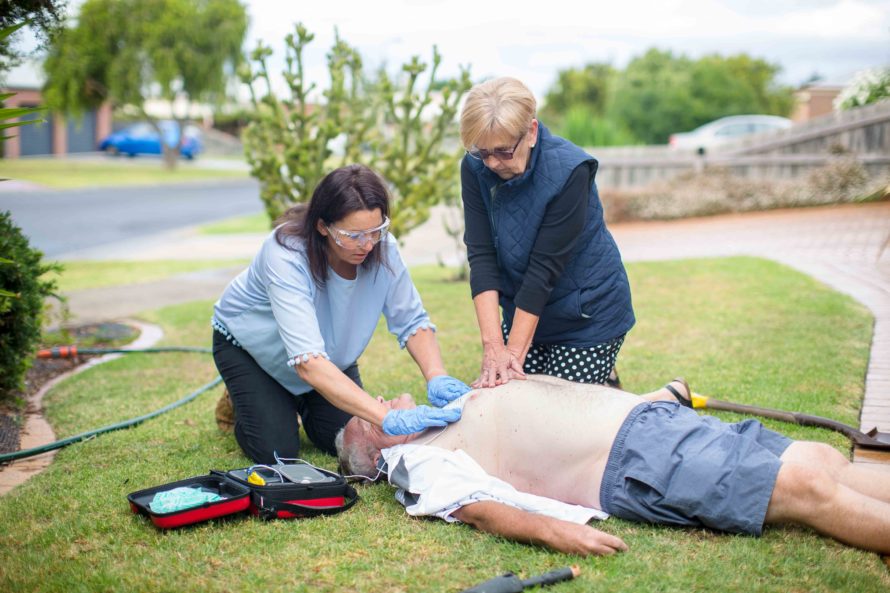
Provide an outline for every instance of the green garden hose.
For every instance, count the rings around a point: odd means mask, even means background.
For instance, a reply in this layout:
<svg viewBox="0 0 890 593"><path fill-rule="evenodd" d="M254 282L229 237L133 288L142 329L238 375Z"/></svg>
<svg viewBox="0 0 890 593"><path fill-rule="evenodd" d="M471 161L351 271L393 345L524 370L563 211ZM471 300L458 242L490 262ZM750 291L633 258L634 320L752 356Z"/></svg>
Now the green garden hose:
<svg viewBox="0 0 890 593"><path fill-rule="evenodd" d="M199 395L219 385L222 381L222 377L218 376L213 380L179 400L148 414L103 427L78 434L71 437L38 447L4 454L0 454L0 463L9 462L41 454L92 438L101 434L117 430L131 427L188 403ZM73 346L43 350L38 353L38 358L54 358L73 357L80 354L139 353L177 352L194 352L209 353L212 349L193 347L177 347L134 349L105 349L101 348L85 349L79 349Z"/></svg>
<svg viewBox="0 0 890 593"><path fill-rule="evenodd" d="M62 346L48 349L39 350L36 355L37 358L42 359L74 358L78 355L95 354L128 353L154 353L177 352L188 352L211 353L212 349L204 347L165 347L153 348L133 349L119 348L121 349L105 348L80 348L76 346Z"/></svg>

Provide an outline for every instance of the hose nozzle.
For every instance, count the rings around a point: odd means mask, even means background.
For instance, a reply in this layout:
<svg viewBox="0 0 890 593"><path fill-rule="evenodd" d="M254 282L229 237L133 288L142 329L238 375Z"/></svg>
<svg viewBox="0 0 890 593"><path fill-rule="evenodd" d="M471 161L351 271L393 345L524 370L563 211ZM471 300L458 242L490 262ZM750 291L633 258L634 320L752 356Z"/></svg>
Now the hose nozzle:
<svg viewBox="0 0 890 593"><path fill-rule="evenodd" d="M519 579L514 573L507 573L484 582L474 587L465 590L460 593L519 593L526 588L549 585L574 578L581 572L577 564L570 567L560 568L529 579Z"/></svg>
<svg viewBox="0 0 890 593"><path fill-rule="evenodd" d="M71 346L67 346L55 347L47 349L42 349L37 352L36 357L40 359L49 359L72 358L76 357L78 354L78 347L73 345Z"/></svg>

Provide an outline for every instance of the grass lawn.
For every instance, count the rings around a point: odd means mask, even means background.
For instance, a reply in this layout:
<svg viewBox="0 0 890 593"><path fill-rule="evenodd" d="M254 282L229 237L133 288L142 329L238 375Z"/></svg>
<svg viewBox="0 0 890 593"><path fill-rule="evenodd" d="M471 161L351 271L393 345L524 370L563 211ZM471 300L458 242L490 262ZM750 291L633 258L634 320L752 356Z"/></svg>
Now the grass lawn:
<svg viewBox="0 0 890 593"><path fill-rule="evenodd" d="M217 222L204 225L199 228L199 233L210 235L228 234L249 233L268 233L271 229L268 215L264 212L261 212L251 215L230 218Z"/></svg>
<svg viewBox="0 0 890 593"><path fill-rule="evenodd" d="M84 187L142 185L218 179L223 178L248 178L248 172L235 169L220 169L202 168L199 158L195 163L182 162L172 171L165 169L160 160L141 161L109 158L107 162L70 159L0 159L0 177L30 182L56 189L68 189Z"/></svg>
<svg viewBox="0 0 890 593"><path fill-rule="evenodd" d="M503 540L466 527L408 517L385 484L360 487L361 500L353 510L327 518L266 522L242 516L163 533L130 512L125 497L129 492L210 471L249 465L232 436L217 431L213 411L221 387L191 403L133 429L111 433L60 451L50 468L0 500L0 590L12 591L353 591L372 592L457 591L510 570L527 576L578 562L582 575L553 591L847 591L859 593L889 590L890 576L879 558L798 528L769 528L761 539L699 530L638 525L612 519L598 526L625 539L631 551L614 557L582 559ZM870 314L852 300L778 264L748 257L629 265L638 320L619 357L620 374L628 391L647 391L682 373L697 391L733 401L806 411L855 424L873 329ZM59 438L142 414L180 398L216 376L212 360L204 354L130 355L75 376L53 390L44 403ZM415 269L415 281L436 324L450 373L467 381L475 377L481 353L467 284L448 282L442 269ZM361 363L363 381L372 394L425 393L418 371L382 325ZM209 345L210 302L198 302L147 313L144 317L165 327L167 345ZM823 440L848 453L850 444L836 433L766 421L793 437ZM336 460L319 453L304 439L305 458L333 469Z"/></svg>
<svg viewBox="0 0 890 593"><path fill-rule="evenodd" d="M74 291L112 286L150 282L189 272L238 266L246 267L250 260L246 259L233 259L229 260L170 260L135 262L115 261L70 261L62 262L64 267L63 272L46 277L56 279L59 291L66 293Z"/></svg>

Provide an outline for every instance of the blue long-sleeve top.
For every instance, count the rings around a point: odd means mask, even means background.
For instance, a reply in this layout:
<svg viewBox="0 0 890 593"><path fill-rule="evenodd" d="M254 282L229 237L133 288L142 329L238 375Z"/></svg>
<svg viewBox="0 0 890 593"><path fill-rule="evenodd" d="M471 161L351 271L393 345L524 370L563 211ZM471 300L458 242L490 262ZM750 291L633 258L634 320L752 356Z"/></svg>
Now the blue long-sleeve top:
<svg viewBox="0 0 890 593"><path fill-rule="evenodd" d="M394 238L388 236L374 248L385 250L385 263L376 267L358 266L356 279L344 279L329 267L326 281L322 287L313 280L304 244L299 238L287 237L288 249L278 243L273 232L266 239L249 267L230 283L214 306L214 325L227 331L257 362L265 371L291 392L298 395L310 391L313 387L302 381L292 367L308 357L325 356L342 371L355 363L370 341L382 313L386 319L388 328L403 348L409 337L422 328L435 329L411 280Z"/></svg>

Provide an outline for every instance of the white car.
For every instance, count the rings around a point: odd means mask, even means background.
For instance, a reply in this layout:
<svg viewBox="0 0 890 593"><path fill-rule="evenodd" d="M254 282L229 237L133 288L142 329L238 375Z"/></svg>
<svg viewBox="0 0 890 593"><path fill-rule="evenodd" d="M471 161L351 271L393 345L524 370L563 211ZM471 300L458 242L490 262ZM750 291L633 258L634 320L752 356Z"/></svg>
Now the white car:
<svg viewBox="0 0 890 593"><path fill-rule="evenodd" d="M716 146L738 139L747 135L790 128L792 120L782 117L767 115L739 115L721 118L688 132L672 134L669 138L669 144L670 148L701 150Z"/></svg>

